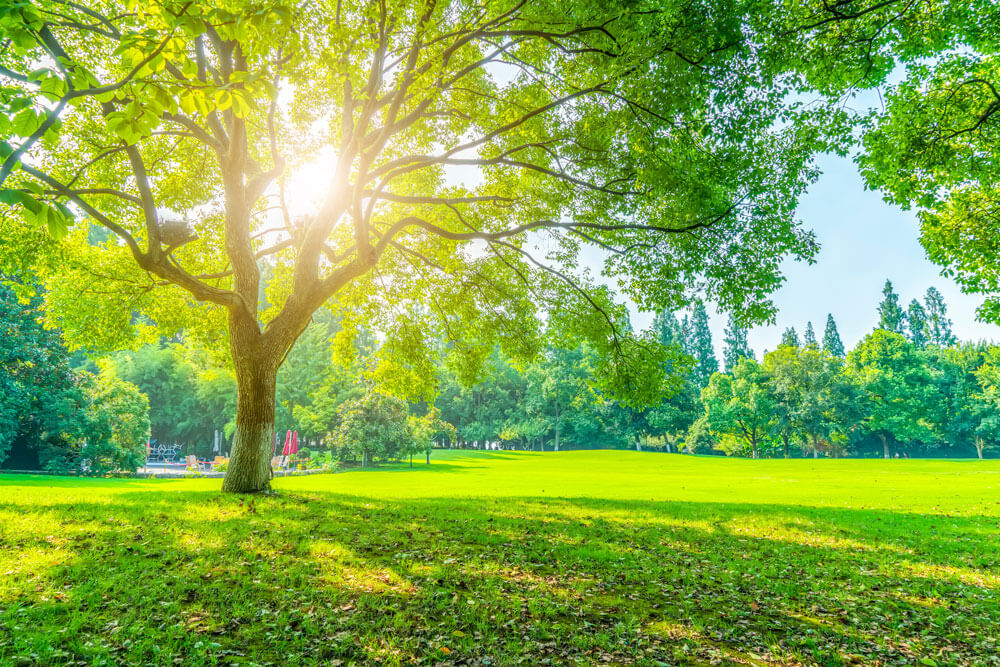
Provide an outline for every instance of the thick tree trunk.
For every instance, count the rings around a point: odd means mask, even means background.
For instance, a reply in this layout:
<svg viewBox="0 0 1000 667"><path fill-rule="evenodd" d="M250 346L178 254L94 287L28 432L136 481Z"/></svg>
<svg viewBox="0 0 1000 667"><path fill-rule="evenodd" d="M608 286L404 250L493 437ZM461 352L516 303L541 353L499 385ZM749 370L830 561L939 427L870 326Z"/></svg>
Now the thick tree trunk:
<svg viewBox="0 0 1000 667"><path fill-rule="evenodd" d="M238 391L236 425L232 448L232 454L223 485L223 492L244 493L259 493L268 491L272 474L270 464L274 431L275 391L277 368L269 364L248 360L243 362L237 361L235 365Z"/></svg>
<svg viewBox="0 0 1000 667"><path fill-rule="evenodd" d="M881 438L883 445L884 454L884 458L887 459L891 458L890 451L887 439L885 435L881 434Z"/></svg>
<svg viewBox="0 0 1000 667"><path fill-rule="evenodd" d="M790 453L789 438L786 434L782 434L783 445L784 449L784 458L790 458Z"/></svg>
<svg viewBox="0 0 1000 667"><path fill-rule="evenodd" d="M981 461L983 459L984 445L984 441L980 438L975 438L975 445L978 457Z"/></svg>
<svg viewBox="0 0 1000 667"><path fill-rule="evenodd" d="M272 472L270 464L273 450L276 378L279 366L286 350L285 343L264 339L256 321L243 311L229 315L230 345L237 385L237 404L236 427L233 439L232 454L223 484L223 491L235 493L260 493L269 491Z"/></svg>

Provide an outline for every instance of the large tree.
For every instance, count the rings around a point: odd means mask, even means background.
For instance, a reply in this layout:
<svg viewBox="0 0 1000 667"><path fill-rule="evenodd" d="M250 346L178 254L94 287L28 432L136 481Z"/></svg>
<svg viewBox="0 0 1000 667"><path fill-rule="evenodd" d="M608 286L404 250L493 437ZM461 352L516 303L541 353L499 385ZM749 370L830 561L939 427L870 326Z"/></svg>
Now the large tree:
<svg viewBox="0 0 1000 667"><path fill-rule="evenodd" d="M74 341L109 347L133 343L154 329L200 331L228 347L238 386L233 452L223 489L245 493L268 489L277 370L319 306L330 302L346 339L362 325L380 332L379 360L390 389L424 397L434 392L426 358L439 354L429 332L442 332L451 342L444 352L469 369L481 364L497 343L511 356L528 357L542 349L542 337L588 339L601 358L600 378L640 398L661 385L653 346L616 328L625 306L589 280L581 252L595 247L607 253L602 272L645 309L679 308L695 286L725 310L739 309L758 321L774 314L766 295L780 284L779 259L787 254L811 258L816 245L793 217L796 200L814 175L809 156L826 146L823 106L799 104L804 92L817 89L822 96L884 76L893 66L884 49L886 20L923 3L863 0L836 3L733 0L649 3L536 1L222 2L203 0L18 0L0 8L0 198L17 216L0 216L4 265L37 270L45 279L51 316ZM305 169L323 178L314 208L290 207L286 180ZM94 236L80 217L106 231ZM59 244L41 238L46 226Z"/></svg>

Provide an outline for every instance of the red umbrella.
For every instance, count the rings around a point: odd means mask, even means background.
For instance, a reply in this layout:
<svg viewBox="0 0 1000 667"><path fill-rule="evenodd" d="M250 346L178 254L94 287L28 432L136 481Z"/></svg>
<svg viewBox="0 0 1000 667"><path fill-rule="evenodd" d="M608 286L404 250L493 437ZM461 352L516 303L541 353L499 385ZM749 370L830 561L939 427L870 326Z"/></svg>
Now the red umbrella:
<svg viewBox="0 0 1000 667"><path fill-rule="evenodd" d="M286 435L286 440L282 452L282 456L288 456L291 452L292 432L289 430Z"/></svg>
<svg viewBox="0 0 1000 667"><path fill-rule="evenodd" d="M298 439L297 430L292 433L291 439L290 454L295 455L298 451Z"/></svg>

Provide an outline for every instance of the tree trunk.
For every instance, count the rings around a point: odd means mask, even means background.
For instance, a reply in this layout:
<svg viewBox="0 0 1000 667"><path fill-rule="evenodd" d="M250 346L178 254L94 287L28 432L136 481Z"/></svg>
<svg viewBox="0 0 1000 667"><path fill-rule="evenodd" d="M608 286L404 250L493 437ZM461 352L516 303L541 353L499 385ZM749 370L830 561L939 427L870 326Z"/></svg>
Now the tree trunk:
<svg viewBox="0 0 1000 667"><path fill-rule="evenodd" d="M252 355L240 354L234 349L234 361L237 383L237 403L236 426L232 446L232 455L223 484L223 491L235 493L261 493L269 490L272 473L270 465L274 429L275 395L277 364L271 364ZM237 337L233 335L233 348L237 345Z"/></svg>
<svg viewBox="0 0 1000 667"><path fill-rule="evenodd" d="M782 434L783 445L784 449L784 458L790 458L790 453L789 438L787 434Z"/></svg>
<svg viewBox="0 0 1000 667"><path fill-rule="evenodd" d="M560 437L560 424L558 419L557 419L555 427L554 451L557 452L559 451Z"/></svg>
<svg viewBox="0 0 1000 667"><path fill-rule="evenodd" d="M887 459L891 458L890 451L887 439L884 433L880 435L883 445L884 454L884 458Z"/></svg>
<svg viewBox="0 0 1000 667"><path fill-rule="evenodd" d="M983 458L984 446L984 442L982 438L975 438L975 445L978 457L981 461Z"/></svg>

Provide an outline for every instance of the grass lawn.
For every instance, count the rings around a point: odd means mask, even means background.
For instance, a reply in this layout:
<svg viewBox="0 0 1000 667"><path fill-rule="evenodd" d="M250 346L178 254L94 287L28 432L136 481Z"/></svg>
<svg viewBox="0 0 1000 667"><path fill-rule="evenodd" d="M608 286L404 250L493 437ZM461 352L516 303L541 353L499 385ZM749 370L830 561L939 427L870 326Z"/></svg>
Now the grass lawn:
<svg viewBox="0 0 1000 667"><path fill-rule="evenodd" d="M629 452L497 453L434 452L433 464L275 480L280 496L249 501L219 495L221 480L103 480L0 475L0 664L411 664L765 664L1000 665L1000 461L838 460L754 461Z"/></svg>

